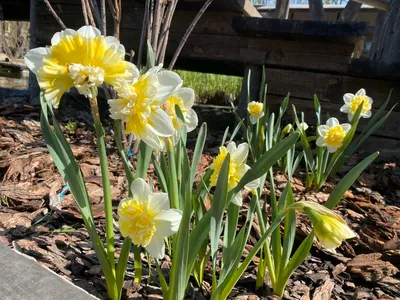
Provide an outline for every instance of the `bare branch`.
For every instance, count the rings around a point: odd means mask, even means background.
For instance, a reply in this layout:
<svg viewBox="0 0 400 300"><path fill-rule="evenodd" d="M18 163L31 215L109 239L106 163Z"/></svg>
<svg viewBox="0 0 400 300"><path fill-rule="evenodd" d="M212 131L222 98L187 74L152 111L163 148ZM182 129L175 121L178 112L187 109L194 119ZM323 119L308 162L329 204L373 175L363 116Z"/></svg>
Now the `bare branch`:
<svg viewBox="0 0 400 300"><path fill-rule="evenodd" d="M106 27L107 29L106 20L106 13L105 4L105 0L101 0L100 4L101 8L101 9L102 31L103 35L106 36Z"/></svg>
<svg viewBox="0 0 400 300"><path fill-rule="evenodd" d="M172 20L173 15L178 1L176 0L175 1L171 1L167 9L160 33L159 40L159 44L162 47L158 47L158 50L156 54L156 60L158 64L164 62L165 55L166 49L168 43L169 31Z"/></svg>
<svg viewBox="0 0 400 300"><path fill-rule="evenodd" d="M84 0L85 2L87 13L90 23L93 27L96 27L96 24L94 20L92 12L90 7L89 0Z"/></svg>
<svg viewBox="0 0 400 300"><path fill-rule="evenodd" d="M168 68L170 70L173 68L180 53L189 36L193 30L198 21L204 13L208 7L213 1L214 0L207 0L196 16L191 23L185 33L172 59Z"/></svg>
<svg viewBox="0 0 400 300"><path fill-rule="evenodd" d="M67 28L63 22L54 10L48 0L43 0L44 2L47 6L49 10L52 14L56 20L62 28L63 30L67 29Z"/></svg>
<svg viewBox="0 0 400 300"><path fill-rule="evenodd" d="M85 25L89 25L89 23L87 13L86 7L85 0L81 0L82 11L84 19Z"/></svg>
<svg viewBox="0 0 400 300"><path fill-rule="evenodd" d="M145 7L144 15L143 19L141 35L137 62L137 66L140 71L141 68L143 51L144 47L145 39L146 41L146 36L148 25L149 18L150 2L152 0L146 0Z"/></svg>

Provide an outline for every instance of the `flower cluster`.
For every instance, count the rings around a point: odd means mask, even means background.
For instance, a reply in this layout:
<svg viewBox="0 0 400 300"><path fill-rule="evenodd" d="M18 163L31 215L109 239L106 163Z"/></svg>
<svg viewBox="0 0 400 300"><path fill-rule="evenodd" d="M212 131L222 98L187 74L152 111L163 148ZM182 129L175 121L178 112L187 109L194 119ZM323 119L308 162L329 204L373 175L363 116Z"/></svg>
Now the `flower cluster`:
<svg viewBox="0 0 400 300"><path fill-rule="evenodd" d="M111 85L118 94L118 98L109 100L111 118L121 120L125 123L125 132L134 134L138 138L156 150L162 150L164 145L162 138L173 136L180 137L177 133L181 126L186 126L188 133L197 127L198 117L192 108L194 101L194 91L189 88L182 88L182 79L174 72L161 70L161 65L148 70L144 75L140 76L139 71L135 65L124 60L125 54L125 49L115 37L103 37L99 30L91 26L84 26L77 31L69 29L56 33L51 40L52 47L43 47L30 50L25 57L26 64L37 76L40 88L44 91L46 100L51 102L54 107L58 107L62 95L74 86L80 94L93 98L97 97L97 88L105 82ZM179 122L174 109L177 105L181 109L185 121Z"/></svg>
<svg viewBox="0 0 400 300"><path fill-rule="evenodd" d="M343 145L343 141L347 134L351 130L351 125L347 123L342 124L341 125L337 119L333 117L328 119L326 125L320 125L318 128L318 137L316 142L317 146L322 147L327 147L328 151L331 153L335 152ZM346 93L343 97L345 104L341 107L340 111L348 114L349 121L352 121L354 115L361 104L363 105L361 110L360 117L368 118L372 115L371 111L373 100L367 96L364 89L360 89L355 95L350 93Z"/></svg>

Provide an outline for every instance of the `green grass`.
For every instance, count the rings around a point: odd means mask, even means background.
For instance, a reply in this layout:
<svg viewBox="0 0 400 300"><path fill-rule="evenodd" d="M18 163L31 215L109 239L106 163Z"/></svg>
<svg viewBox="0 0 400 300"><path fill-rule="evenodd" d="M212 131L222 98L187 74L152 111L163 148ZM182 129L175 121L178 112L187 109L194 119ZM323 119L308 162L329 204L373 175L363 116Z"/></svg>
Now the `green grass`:
<svg viewBox="0 0 400 300"><path fill-rule="evenodd" d="M174 70L179 74L183 81L183 86L193 88L197 96L197 102L203 103L216 104L228 104L229 95L233 95L234 98L237 99L240 93L242 81L242 77L232 76L193 72L190 71Z"/></svg>

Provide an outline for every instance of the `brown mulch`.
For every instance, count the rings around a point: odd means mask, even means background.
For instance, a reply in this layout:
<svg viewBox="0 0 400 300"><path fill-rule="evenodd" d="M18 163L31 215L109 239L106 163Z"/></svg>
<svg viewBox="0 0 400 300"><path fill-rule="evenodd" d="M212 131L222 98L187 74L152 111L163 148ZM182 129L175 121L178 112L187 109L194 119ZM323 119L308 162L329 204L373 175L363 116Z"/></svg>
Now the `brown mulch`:
<svg viewBox="0 0 400 300"><path fill-rule="evenodd" d="M104 281L101 276L101 270L71 194L59 195L65 184L55 168L40 133L39 108L28 105L24 100L0 103L0 240L17 250L35 258L38 262L102 299L106 298ZM325 251L316 244L308 258L294 273L285 292L284 299L400 299L400 239L400 166L393 162L382 162L370 166L345 195L336 209L345 219L357 234L357 238L344 242L335 255ZM104 236L104 219L100 168L90 122L92 116L86 111L67 111L58 116L82 170L93 208L94 215L100 235ZM162 299L161 291L158 287L154 266L150 268L144 256L145 267L142 285L133 284L134 271L132 256L129 261L125 283L126 299ZM275 299L270 290L267 276L264 288L254 292L257 258L246 272L231 295L231 299ZM106 141L110 158L109 175L112 186L112 197L116 204L127 195L127 186L122 166L113 146L111 136ZM293 180L296 199L316 201L322 203L326 200L341 174L329 182L323 190L317 193L307 192L302 184L304 176L300 171ZM210 290L207 273L204 284L198 288L193 281L188 290L188 299L208 299ZM300 243L310 231L310 224L301 217L298 221L296 245ZM221 133L212 131L208 139L207 152L213 155L217 152ZM255 221L246 251L250 251L260 234L259 227ZM78 126L76 133L69 132L64 126L70 119L76 121ZM275 182L280 191L284 186L287 178L277 172ZM201 170L209 165L212 156L206 154L201 161ZM123 238L116 232L117 255ZM169 262L168 257L161 266L168 274ZM188 138L193 145L196 133ZM355 164L359 159L355 156L349 164ZM244 216L247 208L246 202L242 209ZM106 132L112 128L106 125Z"/></svg>

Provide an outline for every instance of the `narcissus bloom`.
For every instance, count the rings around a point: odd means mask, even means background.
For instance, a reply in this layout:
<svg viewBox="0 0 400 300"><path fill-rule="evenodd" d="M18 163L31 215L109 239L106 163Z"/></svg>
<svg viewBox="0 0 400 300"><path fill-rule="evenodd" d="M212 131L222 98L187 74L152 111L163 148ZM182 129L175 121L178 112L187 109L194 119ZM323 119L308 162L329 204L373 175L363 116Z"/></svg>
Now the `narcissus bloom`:
<svg viewBox="0 0 400 300"><path fill-rule="evenodd" d="M118 209L119 221L118 221L121 234L125 237L130 237L135 245L143 247L147 250L150 255L158 259L162 259L165 254L165 250L164 237L168 237L178 231L182 216L181 210L171 209L167 193L152 193L147 184L143 179L138 178L131 184L132 197L123 199L120 203Z"/></svg>
<svg viewBox="0 0 400 300"><path fill-rule="evenodd" d="M230 142L227 147L223 146L220 147L218 156L216 157L210 167L214 171L210 179L210 186L216 186L217 182L221 169L223 163L228 153L230 154L230 161L228 177L228 189L229 191L236 187L238 183L244 175L250 168L246 163L248 154L249 148L247 143L243 143L237 146L234 142ZM246 189L251 190L256 189L259 185L259 180L257 179L246 185ZM240 192L234 195L233 203L240 206L242 205L242 197Z"/></svg>
<svg viewBox="0 0 400 300"><path fill-rule="evenodd" d="M336 253L335 249L340 246L343 240L352 238L356 236L354 232L353 232L342 218L331 210L319 204L313 202L305 201L299 201L291 206L291 207L304 212L312 222L314 231L321 245L328 250L334 253Z"/></svg>
<svg viewBox="0 0 400 300"><path fill-rule="evenodd" d="M326 125L320 125L318 128L318 132L319 136L316 142L317 146L322 147L327 147L328 151L332 153L342 146L344 138L351 128L351 125L346 123L340 125L339 122L336 118L331 118L327 120Z"/></svg>
<svg viewBox="0 0 400 300"><path fill-rule="evenodd" d="M151 69L132 83L132 84L122 81L115 88L120 99L112 99L108 100L110 107L110 118L123 120L125 124L125 132L134 134L136 138L142 140L151 147L157 150L161 150L164 144L160 138L172 136L175 130L170 116L161 108L166 99L182 86L182 80L175 72L169 71L160 71L161 65Z"/></svg>
<svg viewBox="0 0 400 300"><path fill-rule="evenodd" d="M360 116L364 118L368 118L372 116L371 110L373 101L371 97L367 96L366 93L365 89L360 89L355 95L350 93L346 93L343 97L345 104L341 107L340 111L348 114L348 118L350 122L351 121L359 106L363 103L363 105Z"/></svg>
<svg viewBox="0 0 400 300"><path fill-rule="evenodd" d="M256 124L258 119L259 119L264 116L263 103L253 101L248 104L248 108L247 108L249 115L249 119L251 123L252 124Z"/></svg>
<svg viewBox="0 0 400 300"><path fill-rule="evenodd" d="M56 33L51 40L51 47L41 47L30 50L25 56L25 61L30 70L36 74L40 88L44 91L46 100L51 102L54 107L58 107L61 96L72 87L76 87L79 92L84 95L95 97L97 92L97 87L106 82L114 86L121 78L130 82L139 76L139 72L135 65L124 60L125 54L125 49L115 37L110 36L106 37L102 36L99 30L91 26L83 26L77 31L69 29Z"/></svg>
<svg viewBox="0 0 400 300"><path fill-rule="evenodd" d="M171 96L167 98L163 105L163 108L171 118L173 123L174 128L177 130L179 129L179 122L178 117L175 109L176 105L179 106L184 118L184 126L186 126L187 132L191 132L197 127L198 123L198 118L196 112L192 108L195 98L195 94L193 89L189 88L180 88L174 92Z"/></svg>

